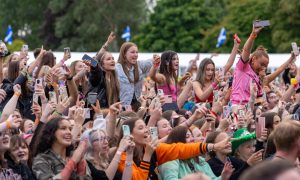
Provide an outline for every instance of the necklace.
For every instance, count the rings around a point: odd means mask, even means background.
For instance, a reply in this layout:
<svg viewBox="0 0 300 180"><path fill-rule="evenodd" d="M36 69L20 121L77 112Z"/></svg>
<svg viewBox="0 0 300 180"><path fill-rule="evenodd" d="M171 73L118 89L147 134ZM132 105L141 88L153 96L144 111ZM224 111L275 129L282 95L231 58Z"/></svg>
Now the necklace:
<svg viewBox="0 0 300 180"><path fill-rule="evenodd" d="M275 159L277 156L277 158L285 160L286 158L283 157L278 155L275 155Z"/></svg>

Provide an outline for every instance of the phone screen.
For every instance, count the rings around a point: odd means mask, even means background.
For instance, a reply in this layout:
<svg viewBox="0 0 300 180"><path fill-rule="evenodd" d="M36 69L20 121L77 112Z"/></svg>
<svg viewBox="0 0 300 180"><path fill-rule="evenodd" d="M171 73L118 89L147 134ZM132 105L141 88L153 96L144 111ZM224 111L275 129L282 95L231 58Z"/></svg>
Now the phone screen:
<svg viewBox="0 0 300 180"><path fill-rule="evenodd" d="M92 105L96 104L97 98L97 93L96 93L90 92L92 93L88 93L87 101L89 105L94 104Z"/></svg>
<svg viewBox="0 0 300 180"><path fill-rule="evenodd" d="M96 60L86 54L82 57L82 60L85 60L90 62L92 67L96 67L98 63Z"/></svg>
<svg viewBox="0 0 300 180"><path fill-rule="evenodd" d="M296 42L292 42L291 44L293 52L296 56L299 55L299 49Z"/></svg>

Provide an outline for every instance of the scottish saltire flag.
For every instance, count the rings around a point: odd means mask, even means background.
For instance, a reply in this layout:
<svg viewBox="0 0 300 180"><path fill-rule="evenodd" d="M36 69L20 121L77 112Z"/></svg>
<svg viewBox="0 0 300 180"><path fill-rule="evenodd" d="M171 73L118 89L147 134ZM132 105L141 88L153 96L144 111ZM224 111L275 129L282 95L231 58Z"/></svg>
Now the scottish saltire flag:
<svg viewBox="0 0 300 180"><path fill-rule="evenodd" d="M4 39L4 41L11 45L13 40L13 33L11 25L9 25L7 31L6 30L6 35Z"/></svg>
<svg viewBox="0 0 300 180"><path fill-rule="evenodd" d="M130 31L130 27L129 26L125 26L127 27L125 28L121 37L123 37L121 38L126 40L126 42L130 41L131 37Z"/></svg>
<svg viewBox="0 0 300 180"><path fill-rule="evenodd" d="M219 35L218 38L216 46L218 48L222 45L223 45L226 39L226 29L223 27L221 30Z"/></svg>

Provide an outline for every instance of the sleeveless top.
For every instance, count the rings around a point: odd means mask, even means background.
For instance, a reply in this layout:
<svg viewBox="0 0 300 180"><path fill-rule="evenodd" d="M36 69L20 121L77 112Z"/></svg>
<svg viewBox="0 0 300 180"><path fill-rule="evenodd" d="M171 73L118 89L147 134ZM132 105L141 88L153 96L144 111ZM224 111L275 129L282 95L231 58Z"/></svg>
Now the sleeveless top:
<svg viewBox="0 0 300 180"><path fill-rule="evenodd" d="M170 85L170 89L167 84L163 84L165 85L157 85L157 89L162 89L164 93L164 95L171 95L172 97L172 102L176 102L177 100L177 90L176 85Z"/></svg>

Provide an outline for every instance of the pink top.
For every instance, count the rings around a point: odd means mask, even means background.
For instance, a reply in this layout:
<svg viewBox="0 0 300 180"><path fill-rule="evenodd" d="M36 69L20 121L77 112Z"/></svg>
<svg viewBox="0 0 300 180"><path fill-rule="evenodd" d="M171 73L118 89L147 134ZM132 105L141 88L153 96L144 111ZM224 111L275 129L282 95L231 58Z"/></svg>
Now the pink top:
<svg viewBox="0 0 300 180"><path fill-rule="evenodd" d="M244 63L240 57L235 69L233 83L232 88L231 101L233 105L243 104L241 105L247 104L250 98L250 82L253 80L258 88L258 96L262 96L262 84L260 83L259 76L254 72L249 63Z"/></svg>
<svg viewBox="0 0 300 180"><path fill-rule="evenodd" d="M170 89L167 84L163 84L165 85L159 86L158 84L157 89L162 89L164 93L164 95L171 95L172 97L172 102L176 102L177 100L177 90L176 85L170 85Z"/></svg>

